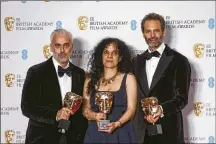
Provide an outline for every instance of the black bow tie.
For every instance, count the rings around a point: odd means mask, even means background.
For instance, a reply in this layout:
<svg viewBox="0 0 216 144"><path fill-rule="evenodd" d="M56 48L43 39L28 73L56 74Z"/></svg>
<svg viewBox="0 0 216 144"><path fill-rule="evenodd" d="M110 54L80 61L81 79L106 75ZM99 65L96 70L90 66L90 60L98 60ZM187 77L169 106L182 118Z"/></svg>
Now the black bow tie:
<svg viewBox="0 0 216 144"><path fill-rule="evenodd" d="M72 72L71 67L69 67L65 69L60 66L58 66L58 73L59 77L61 77L66 73L70 78L72 76Z"/></svg>
<svg viewBox="0 0 216 144"><path fill-rule="evenodd" d="M160 55L161 54L157 51L155 51L151 53L150 54L148 50L145 56L147 60L149 60L153 57L159 57Z"/></svg>

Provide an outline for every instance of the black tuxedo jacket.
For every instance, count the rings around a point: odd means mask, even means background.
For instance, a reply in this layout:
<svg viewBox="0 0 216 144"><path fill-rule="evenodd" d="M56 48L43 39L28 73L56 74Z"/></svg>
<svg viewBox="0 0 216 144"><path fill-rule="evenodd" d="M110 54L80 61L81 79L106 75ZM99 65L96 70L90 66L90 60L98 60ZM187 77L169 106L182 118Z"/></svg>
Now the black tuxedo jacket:
<svg viewBox="0 0 216 144"><path fill-rule="evenodd" d="M173 50L166 45L163 53L162 54L155 72L152 81L150 88L148 86L146 71L146 60L145 56L147 51L139 55L133 59L134 71L137 80L138 86L138 101L136 114L134 118L134 124L138 142L143 143L145 137L145 143L152 144L178 144L183 143L184 139L182 114L181 110L187 105L188 101L188 94L190 83L191 70L190 65L187 58L179 53ZM164 117L159 119L158 123L162 125L163 135L157 135L149 137L145 134L147 122L144 119L144 114L142 110L140 102L142 98L149 97L152 96L156 96L158 99L163 109Z"/></svg>
<svg viewBox="0 0 216 144"><path fill-rule="evenodd" d="M29 121L26 134L26 144L56 144L59 142L60 134L57 128L58 124L56 120L56 115L58 110L62 109L62 101L59 83L54 65L51 57L46 61L42 63L33 66L29 68L27 74L22 93L21 106L22 114L29 118ZM66 134L68 144L73 144L82 143L84 138L85 132L87 128L88 124L87 120L82 116L81 107L75 114L70 117L71 124ZM80 68L70 63L70 65L72 68L72 86L71 91L77 94L82 96L84 82L84 78L85 72Z"/></svg>

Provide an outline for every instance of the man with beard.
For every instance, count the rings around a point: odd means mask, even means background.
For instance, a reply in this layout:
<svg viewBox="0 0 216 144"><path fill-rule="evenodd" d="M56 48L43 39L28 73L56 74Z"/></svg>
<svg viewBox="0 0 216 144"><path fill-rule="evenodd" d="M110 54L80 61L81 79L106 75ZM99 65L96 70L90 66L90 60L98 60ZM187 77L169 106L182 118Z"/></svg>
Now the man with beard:
<svg viewBox="0 0 216 144"><path fill-rule="evenodd" d="M137 111L133 121L134 123L137 139L139 143L150 144L180 144L184 143L183 125L182 114L181 110L187 105L188 101L188 94L190 82L191 70L190 65L186 57L170 48L168 45L164 44L163 40L166 31L165 26L165 22L164 18L160 15L155 13L150 13L144 17L141 23L141 27L144 39L148 45L148 50L141 54L136 56L133 60L134 69L134 73L137 79L139 96L138 100ZM144 115L140 102L143 98L152 97L152 96L156 97L159 102L159 109L155 115Z"/></svg>
<svg viewBox="0 0 216 144"><path fill-rule="evenodd" d="M31 67L28 70L23 89L22 94L21 107L23 115L29 118L28 128L26 134L26 144L34 143L35 144L54 144L65 143L69 144L76 143L76 144L83 143L85 132L87 128L87 120L83 117L80 108L73 116L71 110L63 107L63 101L64 97L67 92L72 92L82 96L83 89L85 72L80 68L72 64L69 60L72 53L73 44L72 37L71 33L63 29L57 29L52 32L50 38L51 42L50 49L53 54L53 56L46 61ZM69 120L70 124L68 130L64 131L63 130L63 134L59 132L58 126L59 120Z"/></svg>

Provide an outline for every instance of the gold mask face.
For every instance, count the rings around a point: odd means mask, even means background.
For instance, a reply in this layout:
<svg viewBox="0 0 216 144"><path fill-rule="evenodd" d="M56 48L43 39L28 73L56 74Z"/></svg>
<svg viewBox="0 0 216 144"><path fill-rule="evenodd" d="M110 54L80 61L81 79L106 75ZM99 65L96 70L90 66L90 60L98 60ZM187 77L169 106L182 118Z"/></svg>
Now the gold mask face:
<svg viewBox="0 0 216 144"><path fill-rule="evenodd" d="M4 21L6 30L8 31L12 31L14 27L15 19L12 17L6 17Z"/></svg>

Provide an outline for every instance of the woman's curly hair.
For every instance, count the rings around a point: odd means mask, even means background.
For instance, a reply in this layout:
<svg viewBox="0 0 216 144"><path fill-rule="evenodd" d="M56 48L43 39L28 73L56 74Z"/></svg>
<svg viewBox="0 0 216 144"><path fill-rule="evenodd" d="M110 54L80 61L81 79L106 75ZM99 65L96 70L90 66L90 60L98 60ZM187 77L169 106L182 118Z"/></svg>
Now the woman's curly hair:
<svg viewBox="0 0 216 144"><path fill-rule="evenodd" d="M88 63L88 69L89 69L87 77L91 78L90 79L90 80L87 87L87 93L90 94L95 88L96 84L98 89L99 87L99 81L104 71L104 66L102 60L103 52L105 48L109 45L113 43L117 48L119 52L119 57L120 59L118 65L118 72L124 73L128 73L132 71L132 61L131 63L132 58L131 51L131 47L128 45L123 41L117 38L113 38L110 37L102 39L95 47Z"/></svg>

